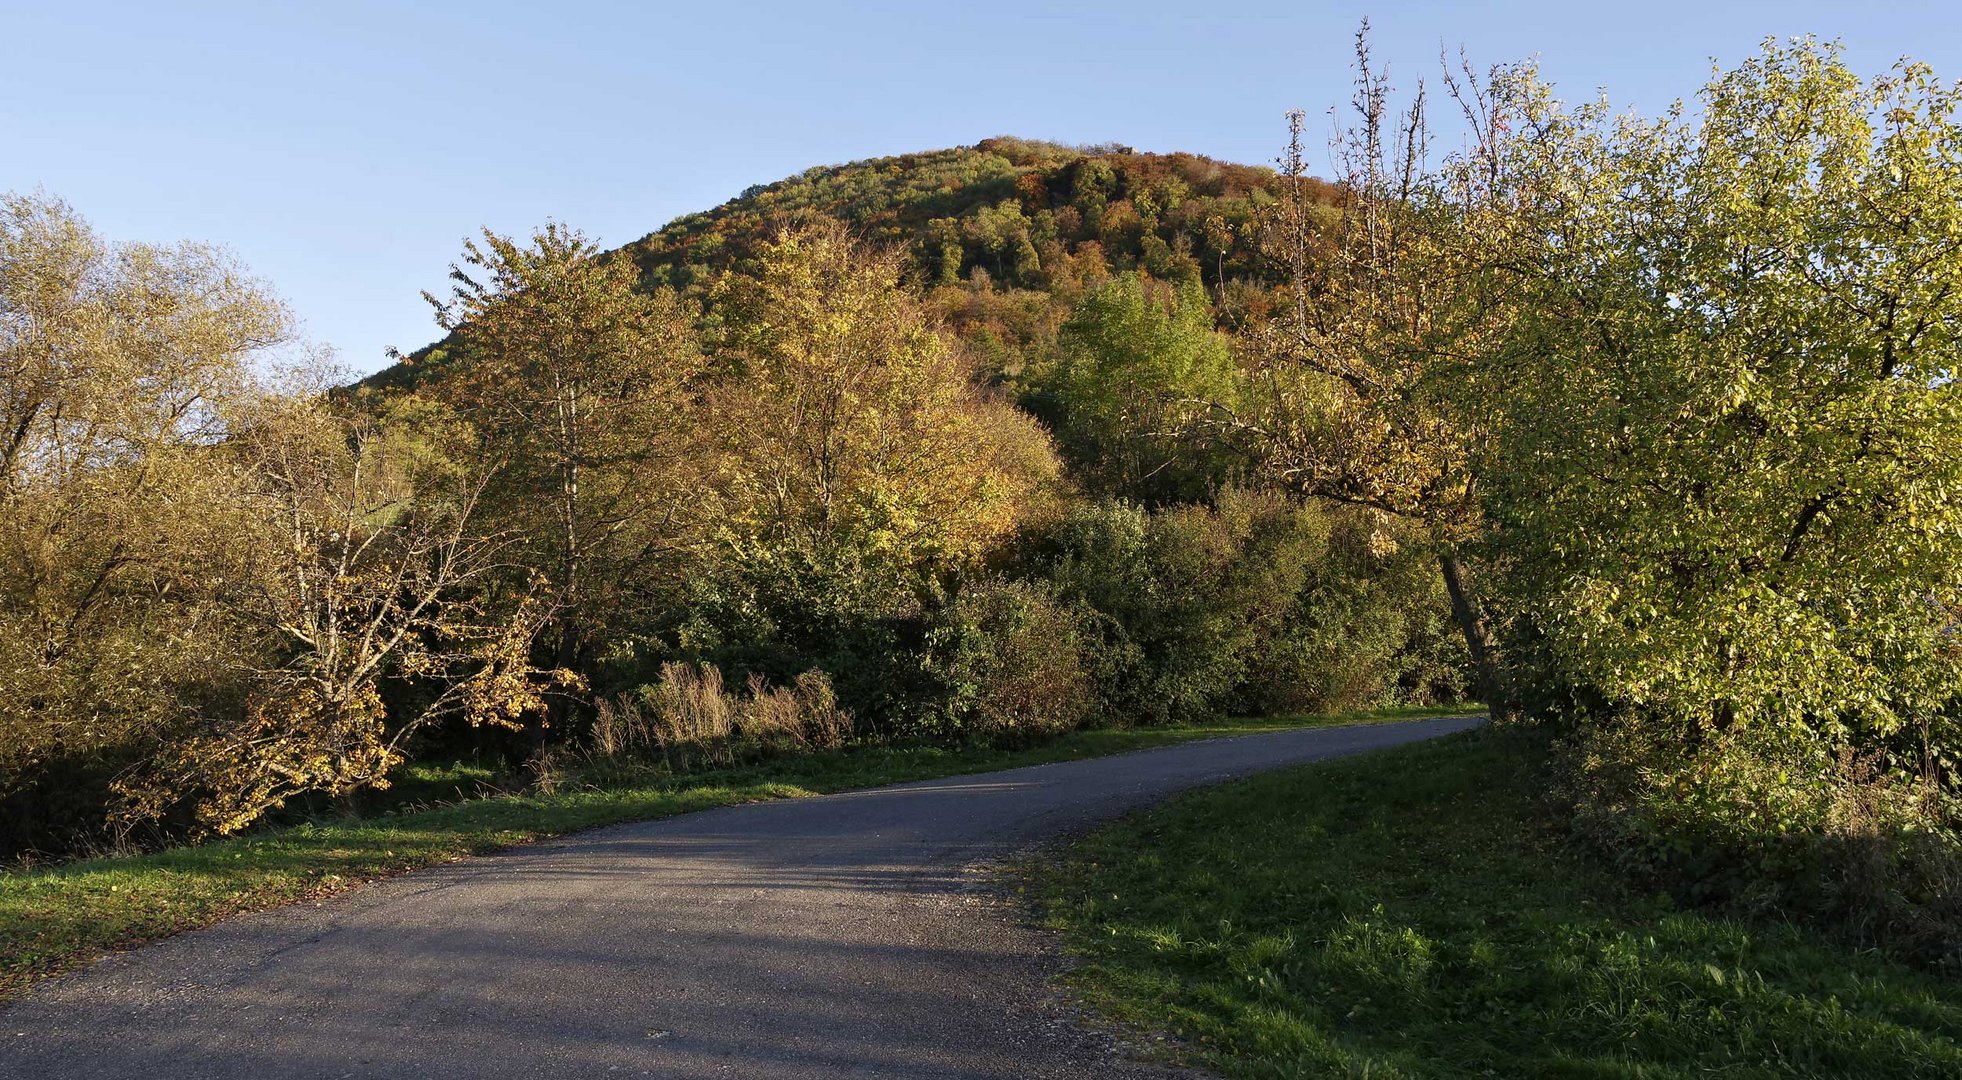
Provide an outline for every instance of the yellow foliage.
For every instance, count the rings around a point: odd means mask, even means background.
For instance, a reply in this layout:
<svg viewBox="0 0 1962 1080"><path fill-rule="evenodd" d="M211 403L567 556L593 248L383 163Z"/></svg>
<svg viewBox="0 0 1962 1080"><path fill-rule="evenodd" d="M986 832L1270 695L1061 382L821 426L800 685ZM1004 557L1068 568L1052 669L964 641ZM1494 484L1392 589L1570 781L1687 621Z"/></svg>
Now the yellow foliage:
<svg viewBox="0 0 1962 1080"><path fill-rule="evenodd" d="M834 222L789 231L764 250L758 276L725 278L716 302L729 328L730 374L711 394L709 428L720 439L719 490L731 528L752 537L786 536L821 542L845 539L910 566L953 565L973 559L1008 534L1053 491L1060 470L1046 434L1030 418L976 390L957 348L901 283L902 256L859 246Z"/></svg>

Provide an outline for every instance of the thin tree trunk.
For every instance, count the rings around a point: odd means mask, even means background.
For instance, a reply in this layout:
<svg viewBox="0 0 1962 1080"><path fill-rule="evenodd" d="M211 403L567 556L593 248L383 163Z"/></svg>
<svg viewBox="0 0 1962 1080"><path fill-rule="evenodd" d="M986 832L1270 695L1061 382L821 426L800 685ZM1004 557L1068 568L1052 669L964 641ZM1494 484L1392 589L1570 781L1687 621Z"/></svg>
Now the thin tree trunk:
<svg viewBox="0 0 1962 1080"><path fill-rule="evenodd" d="M1439 554L1439 565L1450 600L1454 618L1466 643L1474 667L1475 691L1497 719L1509 713L1509 706L1501 700L1502 694L1493 662L1489 630L1468 587L1465 573L1454 552L1448 550Z"/></svg>

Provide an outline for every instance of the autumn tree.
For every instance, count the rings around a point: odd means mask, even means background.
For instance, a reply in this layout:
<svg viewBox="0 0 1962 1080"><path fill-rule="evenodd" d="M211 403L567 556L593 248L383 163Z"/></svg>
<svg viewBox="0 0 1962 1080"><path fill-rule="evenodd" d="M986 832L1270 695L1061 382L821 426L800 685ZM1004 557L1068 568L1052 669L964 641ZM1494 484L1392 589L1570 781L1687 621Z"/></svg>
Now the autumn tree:
<svg viewBox="0 0 1962 1080"><path fill-rule="evenodd" d="M363 788L384 787L417 730L454 715L472 724L517 727L522 717L545 710L547 694L579 683L570 671L536 671L531 658L533 639L551 612L547 597L503 579L511 538L474 529L490 469L470 457L456 424L423 407L385 418L337 414L318 390L265 395L242 412L222 455L236 478L226 510L235 527L225 575L205 586L243 650L227 666L243 670L246 693L240 708L212 711L120 784L126 826L156 819L180 801L193 801L201 828L229 834L304 792L343 796ZM383 682L412 681L425 689L409 711L394 715L383 700Z"/></svg>
<svg viewBox="0 0 1962 1080"><path fill-rule="evenodd" d="M500 463L484 501L487 521L521 535L525 560L553 584L557 666L571 666L683 535L693 484L687 474L694 431L690 404L702 363L689 307L665 289L643 294L631 260L607 255L576 230L550 223L524 243L486 231L481 244L469 241L447 300L428 297L461 353L454 380L434 392L455 404L482 434L485 456Z"/></svg>
<svg viewBox="0 0 1962 1080"><path fill-rule="evenodd" d="M222 668L231 643L218 631L218 613L197 601L211 555L231 545L223 512L228 474L213 461L214 446L228 436L227 412L250 383L252 358L286 338L290 320L281 304L220 251L198 246L107 245L67 205L42 195L0 195L0 694L8 703L0 746L0 796L58 757L118 755L184 720L194 707L184 690Z"/></svg>
<svg viewBox="0 0 1962 1080"><path fill-rule="evenodd" d="M1426 161L1429 132L1424 85L1419 83L1407 111L1393 113L1388 78L1371 63L1366 22L1357 37L1355 121L1339 133L1333 147L1340 198L1333 206L1318 200L1304 161L1302 114L1294 113L1283 172L1286 188L1272 250L1288 277L1291 303L1261 333L1247 405L1219 410L1225 424L1255 439L1266 474L1303 495L1346 503L1420 526L1434 550L1486 701L1502 708L1488 615L1467 564L1466 549L1482 536L1478 449L1484 436L1482 416L1467 388L1486 374L1481 358L1501 338L1513 307L1504 276L1479 273L1497 259L1477 227L1497 194L1487 166L1503 120L1488 81L1467 71L1448 80L1471 123L1470 145L1434 170Z"/></svg>
<svg viewBox="0 0 1962 1080"><path fill-rule="evenodd" d="M719 474L728 526L737 534L821 546L852 545L913 571L960 565L1009 533L1054 477L1054 455L1038 426L1009 405L978 393L954 344L930 320L920 302L902 287L903 254L861 246L833 221L787 231L763 250L758 274L725 278L714 304L726 327L726 361L731 367L713 394L712 427L724 452Z"/></svg>

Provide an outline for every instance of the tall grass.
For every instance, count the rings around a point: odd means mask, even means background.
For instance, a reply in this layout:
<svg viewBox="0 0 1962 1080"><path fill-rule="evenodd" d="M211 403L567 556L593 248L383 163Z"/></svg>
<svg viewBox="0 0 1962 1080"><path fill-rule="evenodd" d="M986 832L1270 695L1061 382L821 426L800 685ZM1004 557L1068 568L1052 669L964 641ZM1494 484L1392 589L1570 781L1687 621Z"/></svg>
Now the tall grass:
<svg viewBox="0 0 1962 1080"><path fill-rule="evenodd" d="M657 759L671 771L732 764L746 757L832 748L842 745L851 730L851 715L840 707L828 677L822 671L806 671L789 687L772 687L759 675L751 674L742 693L727 688L720 670L713 665L672 662L662 665L657 682L598 703L590 751L602 760Z"/></svg>

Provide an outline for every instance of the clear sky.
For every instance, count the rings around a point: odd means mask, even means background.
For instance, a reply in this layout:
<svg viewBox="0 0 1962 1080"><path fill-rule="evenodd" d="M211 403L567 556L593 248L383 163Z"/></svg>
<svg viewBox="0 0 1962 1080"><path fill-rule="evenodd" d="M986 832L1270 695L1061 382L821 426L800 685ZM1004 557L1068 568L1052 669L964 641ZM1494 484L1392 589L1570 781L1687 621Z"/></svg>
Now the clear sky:
<svg viewBox="0 0 1962 1080"><path fill-rule="evenodd" d="M1348 97L1350 35L1365 14L1399 85L1435 71L1440 45L1466 46L1479 64L1536 56L1570 99L1607 87L1615 101L1653 112L1697 88L1713 60L1735 64L1768 35L1838 37L1863 75L1913 54L1949 78L1962 78L1962 7L1950 3L1755 2L1271 3L1264 0L1046 4L970 0L921 4L466 2L57 3L0 0L0 190L46 188L115 240L200 240L224 244L289 300L313 340L333 346L349 368L375 370L389 345L411 350L436 336L419 289L439 289L463 238L482 226L519 233L551 216L615 245L807 166L973 142L997 134L1197 152L1240 162L1271 163L1284 137L1284 110L1322 111Z"/></svg>

